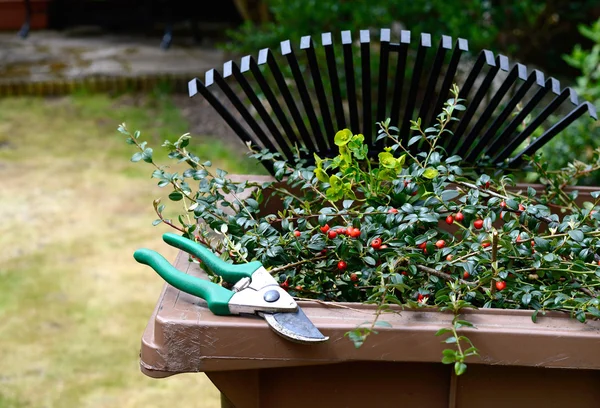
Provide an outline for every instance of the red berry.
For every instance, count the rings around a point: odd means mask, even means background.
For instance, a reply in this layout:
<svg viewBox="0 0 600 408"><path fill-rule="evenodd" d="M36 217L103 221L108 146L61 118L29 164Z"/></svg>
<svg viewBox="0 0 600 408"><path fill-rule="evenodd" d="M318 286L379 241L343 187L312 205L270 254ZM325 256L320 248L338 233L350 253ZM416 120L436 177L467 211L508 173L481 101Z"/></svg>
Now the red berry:
<svg viewBox="0 0 600 408"><path fill-rule="evenodd" d="M505 208L507 205L505 201L501 201L500 206L501 208Z"/></svg>
<svg viewBox="0 0 600 408"><path fill-rule="evenodd" d="M348 234L353 238L358 238L360 235L361 234L360 229L356 228L355 228Z"/></svg>
<svg viewBox="0 0 600 408"><path fill-rule="evenodd" d="M440 249L444 248L446 244L444 240L438 240L435 244L435 246L439 249Z"/></svg>
<svg viewBox="0 0 600 408"><path fill-rule="evenodd" d="M303 289L304 288L300 285L297 285L295 289L298 291L302 291Z"/></svg>
<svg viewBox="0 0 600 408"><path fill-rule="evenodd" d="M414 189L416 190L411 193L412 196L416 196L418 192L418 189Z"/></svg>
<svg viewBox="0 0 600 408"><path fill-rule="evenodd" d="M417 298L417 299L420 303L424 298L424 295L420 293L418 293Z"/></svg>
<svg viewBox="0 0 600 408"><path fill-rule="evenodd" d="M409 275L408 274L406 271L402 271L401 274L405 276Z"/></svg>
<svg viewBox="0 0 600 408"><path fill-rule="evenodd" d="M321 232L326 233L328 232L330 228L328 224L323 225L325 226L320 227Z"/></svg>
<svg viewBox="0 0 600 408"><path fill-rule="evenodd" d="M285 282L284 280L284 282L280 284L280 287L284 289L285 290L287 290L289 288L289 284L287 278Z"/></svg>
<svg viewBox="0 0 600 408"><path fill-rule="evenodd" d="M464 271L463 275L463 279L467 279L471 276L470 275L468 271Z"/></svg>
<svg viewBox="0 0 600 408"><path fill-rule="evenodd" d="M503 281L499 281L495 283L496 288L498 291L502 291L506 286L506 283Z"/></svg>
<svg viewBox="0 0 600 408"><path fill-rule="evenodd" d="M490 183L488 180L485 184L485 189L489 189L490 185Z"/></svg>
<svg viewBox="0 0 600 408"><path fill-rule="evenodd" d="M599 262L597 262L600 267L600 260L597 261Z"/></svg>
<svg viewBox="0 0 600 408"><path fill-rule="evenodd" d="M380 249L380 248L382 244L382 240L379 238L374 238L371 242L371 247L376 250Z"/></svg>
<svg viewBox="0 0 600 408"><path fill-rule="evenodd" d="M388 245L384 244L382 245L381 245L380 249L383 249L381 250L386 249L388 248Z"/></svg>
<svg viewBox="0 0 600 408"><path fill-rule="evenodd" d="M395 208L390 208L388 211L388 213L398 213L398 210Z"/></svg>
<svg viewBox="0 0 600 408"><path fill-rule="evenodd" d="M420 244L419 243L418 248L423 249L425 249L427 245L427 242L424 242Z"/></svg>
<svg viewBox="0 0 600 408"><path fill-rule="evenodd" d="M525 211L525 207L521 204L519 204L519 212L521 212Z"/></svg>
<svg viewBox="0 0 600 408"><path fill-rule="evenodd" d="M358 281L358 277L356 273L352 273L350 276L351 281L355 282Z"/></svg>
<svg viewBox="0 0 600 408"><path fill-rule="evenodd" d="M455 220L459 222L462 222L464 219L464 214L463 216L462 212L458 212L455 216Z"/></svg>
<svg viewBox="0 0 600 408"><path fill-rule="evenodd" d="M327 234L328 234L328 238L333 239L337 237L337 232L333 230L329 230Z"/></svg>
<svg viewBox="0 0 600 408"><path fill-rule="evenodd" d="M483 227L484 221L480 219L476 220L475 219L473 226L477 229L481 229Z"/></svg>
<svg viewBox="0 0 600 408"><path fill-rule="evenodd" d="M452 215L448 215L445 220L445 222L449 225L453 224L454 220L454 219Z"/></svg>
<svg viewBox="0 0 600 408"><path fill-rule="evenodd" d="M338 235L342 235L346 234L346 228L342 228L340 227L335 230Z"/></svg>
<svg viewBox="0 0 600 408"><path fill-rule="evenodd" d="M301 236L301 232L297 230L296 231L295 229L294 234L296 237L300 237Z"/></svg>
<svg viewBox="0 0 600 408"><path fill-rule="evenodd" d="M337 266L338 270L342 271L346 270L347 267L347 263L344 261L342 260L338 262Z"/></svg>
<svg viewBox="0 0 600 408"><path fill-rule="evenodd" d="M483 248L486 248L490 246L492 244L489 242L483 242L482 245Z"/></svg>
<svg viewBox="0 0 600 408"><path fill-rule="evenodd" d="M530 241L531 247L534 247L535 245L535 241L533 240Z"/></svg>
<svg viewBox="0 0 600 408"><path fill-rule="evenodd" d="M448 254L446 258L447 261L451 261L453 259L453 255L452 254Z"/></svg>
<svg viewBox="0 0 600 408"><path fill-rule="evenodd" d="M408 184L410 183L410 180L404 180L404 182L403 182L405 187L409 185Z"/></svg>
<svg viewBox="0 0 600 408"><path fill-rule="evenodd" d="M326 255L327 253L327 249L325 248L321 250L320 253L322 255Z"/></svg>

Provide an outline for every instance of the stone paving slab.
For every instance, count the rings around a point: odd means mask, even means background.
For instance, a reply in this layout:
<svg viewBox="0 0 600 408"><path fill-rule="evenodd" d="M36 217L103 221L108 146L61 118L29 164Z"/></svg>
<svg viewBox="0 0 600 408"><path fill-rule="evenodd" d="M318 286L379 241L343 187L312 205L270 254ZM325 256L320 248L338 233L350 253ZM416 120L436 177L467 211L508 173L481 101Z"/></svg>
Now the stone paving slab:
<svg viewBox="0 0 600 408"><path fill-rule="evenodd" d="M160 38L150 38L137 36L101 34L91 35L78 35L49 31L33 31L27 39L22 39L14 33L0 33L0 83L46 82L84 79L97 76L114 77L124 76L128 77L162 75L181 76L202 76L206 70L221 66L226 57L224 52L211 47L173 45L168 51L160 48Z"/></svg>

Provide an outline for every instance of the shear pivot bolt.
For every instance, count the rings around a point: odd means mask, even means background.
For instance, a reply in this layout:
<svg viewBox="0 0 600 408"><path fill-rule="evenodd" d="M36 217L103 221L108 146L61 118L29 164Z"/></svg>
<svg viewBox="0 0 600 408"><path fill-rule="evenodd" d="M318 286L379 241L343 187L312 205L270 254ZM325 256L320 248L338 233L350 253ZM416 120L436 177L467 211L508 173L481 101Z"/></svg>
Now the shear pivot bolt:
<svg viewBox="0 0 600 408"><path fill-rule="evenodd" d="M264 300L267 302L271 303L277 301L280 297L280 295L278 291L274 290L268 290L264 295Z"/></svg>

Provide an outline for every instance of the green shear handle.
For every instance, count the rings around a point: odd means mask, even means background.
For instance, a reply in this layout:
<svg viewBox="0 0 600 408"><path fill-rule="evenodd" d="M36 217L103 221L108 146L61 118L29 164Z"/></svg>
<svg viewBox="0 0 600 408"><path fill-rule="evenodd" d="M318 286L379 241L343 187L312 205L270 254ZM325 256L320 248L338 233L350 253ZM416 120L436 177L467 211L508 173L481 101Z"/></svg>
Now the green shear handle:
<svg viewBox="0 0 600 408"><path fill-rule="evenodd" d="M231 315L228 303L235 293L215 283L186 274L173 267L165 258L156 252L148 249L139 249L134 253L134 257L137 262L150 266L168 283L176 288L185 292L205 299L211 312L217 315ZM170 245L200 258L208 268L228 282L234 283L245 277L251 278L253 273L263 265L256 261L245 264L235 265L224 262L207 248L184 237L169 233L163 234L163 240Z"/></svg>

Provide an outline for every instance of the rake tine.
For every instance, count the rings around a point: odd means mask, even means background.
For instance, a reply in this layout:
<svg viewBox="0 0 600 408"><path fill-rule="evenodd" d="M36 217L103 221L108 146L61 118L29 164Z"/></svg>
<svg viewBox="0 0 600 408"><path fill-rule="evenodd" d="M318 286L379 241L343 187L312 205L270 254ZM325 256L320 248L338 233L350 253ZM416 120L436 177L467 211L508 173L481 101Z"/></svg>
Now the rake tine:
<svg viewBox="0 0 600 408"><path fill-rule="evenodd" d="M346 128L346 123L342 101L339 80L335 58L331 33L322 33L322 45L324 46L328 71L333 99L337 125L338 129L342 129ZM328 135L328 140L330 140L330 145L333 145L331 135Z"/></svg>
<svg viewBox="0 0 600 408"><path fill-rule="evenodd" d="M363 130L362 132L365 139L365 143L370 146L372 145L372 129L373 125L372 121L371 100L371 81L370 58L370 35L369 30L360 30L360 46L361 54L362 76L362 94L363 126Z"/></svg>
<svg viewBox="0 0 600 408"><path fill-rule="evenodd" d="M486 50L480 52L467 78L462 86L459 91L458 99L467 99L469 93L475 81L479 75L482 69L484 64L489 58L490 51ZM448 149L448 146L452 146L451 142L452 143L456 143L456 139L454 137L450 138L450 137L444 139L441 144L444 149ZM452 130L455 122L451 122L447 127L448 130ZM493 62L493 53L491 58Z"/></svg>
<svg viewBox="0 0 600 408"><path fill-rule="evenodd" d="M387 75L389 63L389 56L391 33L391 29L381 29L380 34L380 58L378 80L378 93L377 106L376 121L379 122L386 120L387 83Z"/></svg>
<svg viewBox="0 0 600 408"><path fill-rule="evenodd" d="M545 86L538 91L525 106L515 117L503 131L498 138L492 152L496 152L493 162L496 163L505 159L518 147L517 137L512 136L516 129L535 108L541 100L550 90L557 95L545 109L530 123L539 126L553 111L557 109L568 96L568 92L560 92L560 82L553 78L549 78L546 82ZM502 147L503 151L498 152Z"/></svg>
<svg viewBox="0 0 600 408"><path fill-rule="evenodd" d="M389 57L391 33L391 29L381 29L380 34L380 53L379 68L378 81L376 122L383 122L386 118L387 85L388 76ZM386 142L382 139L375 142L377 150L381 150Z"/></svg>
<svg viewBox="0 0 600 408"><path fill-rule="evenodd" d="M509 90L518 78L522 80L526 80L526 73L517 63L510 71L505 80L491 100L483 113L471 130L466 139L462 147L471 147L471 152L466 157L466 162L473 162L482 151L481 146L486 144L490 141L482 137L479 134L484 126ZM507 57L502 55L498 56L500 69L506 71L509 64ZM475 140L478 142L474 145L472 145Z"/></svg>
<svg viewBox="0 0 600 408"><path fill-rule="evenodd" d="M570 99L571 103L576 106L578 105L578 97L575 91L571 88L567 87L556 97L554 99L520 134L512 138L513 139L500 155L493 161L497 163L504 160L510 156L518 147L521 143L527 139L553 112L557 110L566 99Z"/></svg>
<svg viewBox="0 0 600 408"><path fill-rule="evenodd" d="M349 107L350 121L351 130L354 134L359 131L359 125L357 101L353 62L352 51L352 40L350 31L346 30L341 32L346 79L347 91L347 99Z"/></svg>
<svg viewBox="0 0 600 408"><path fill-rule="evenodd" d="M431 35L427 33L422 33L413 70L413 74L406 107L400 134L404 145L409 140L410 132L410 123L416 102L417 93L419 86L426 50L431 47Z"/></svg>
<svg viewBox="0 0 600 408"><path fill-rule="evenodd" d="M586 112L587 112L592 119L597 120L597 114L594 105L589 102L585 102L579 105L562 119L545 132L510 161L509 165L514 165L518 166L522 163L524 155L530 155L542 147L555 136Z"/></svg>
<svg viewBox="0 0 600 408"><path fill-rule="evenodd" d="M431 100L434 92L445 56L447 50L452 48L452 38L443 34L438 47L429 77L428 83L421 106L418 117L421 117L423 123L428 123L428 112L431 105L428 101ZM434 115L440 112L433 111Z"/></svg>
<svg viewBox="0 0 600 408"><path fill-rule="evenodd" d="M394 48L390 45L391 50L397 49L398 57L395 74L394 87L390 117L392 126L396 126L399 125L399 116L402 97L407 56L408 46L411 40L411 35L410 31L402 30L399 44L394 44Z"/></svg>
<svg viewBox="0 0 600 408"><path fill-rule="evenodd" d="M270 105L275 115L282 127L287 138L287 142L290 148L293 150L295 143L298 139L275 95L270 87L261 71L259 66L254 58L250 56L242 58L242 73L247 64L249 68Z"/></svg>
<svg viewBox="0 0 600 408"><path fill-rule="evenodd" d="M299 138L310 151L316 151L315 145L303 120L302 116L286 83L286 81L272 53L268 48L266 48L259 51L258 62L259 66L266 63L269 67L279 89L289 110L293 120L299 132Z"/></svg>
<svg viewBox="0 0 600 408"><path fill-rule="evenodd" d="M259 146L251 136L221 103L211 91L207 89L203 82L196 77L188 82L188 93L190 97L192 97L199 93L204 97L241 139L246 143L250 143L255 146ZM262 161L262 163L273 176L274 170L272 165L270 162Z"/></svg>
<svg viewBox="0 0 600 408"><path fill-rule="evenodd" d="M335 131L334 130L331 115L322 80L316 56L313 42L310 36L305 36L301 38L300 49L304 49L308 59L308 63L316 93L320 109L322 121L328 138L333 137Z"/></svg>
<svg viewBox="0 0 600 408"><path fill-rule="evenodd" d="M297 58L292 48L289 40L281 42L281 52L286 58L292 72L292 75L296 84L303 106L306 113L315 139L319 147L319 151L327 151L328 149L317 117L315 111L306 83L302 75Z"/></svg>
<svg viewBox="0 0 600 408"><path fill-rule="evenodd" d="M438 97L433 114L436 115L442 111L443 104L445 103L455 76L458 65L463 52L468 51L468 41L459 37L455 44L449 64L445 74L443 82L439 92Z"/></svg>
<svg viewBox="0 0 600 408"><path fill-rule="evenodd" d="M461 119L456 130L453 135L455 148L454 149L457 155L463 157L470 148L475 134L471 133L473 135L470 140L469 135L465 138L463 136L467 128L471 122L483 99L490 89L492 83L499 70L501 69L506 72L509 68L508 59L504 56L497 56L494 61L491 51L488 55L492 60L486 60L487 65L492 61L493 61L493 64L489 70L481 84L480 84L472 101L469 101L467 110Z"/></svg>
<svg viewBox="0 0 600 408"><path fill-rule="evenodd" d="M488 142L487 145L482 146L483 154L485 155L489 154L498 148L499 138L496 134L499 128L502 126L518 104L525 96L534 83L543 89L545 87L544 74L538 70L533 70L511 99L494 120L490 126L483 135L482 139L490 141L493 140L493 142ZM519 77L522 78L526 75L527 68L521 64L517 64L519 72Z"/></svg>
<svg viewBox="0 0 600 408"><path fill-rule="evenodd" d="M240 69L240 67L234 62L231 61L231 72L240 85L256 111L277 143L279 150L287 160L292 160L293 156L292 152L286 143L279 129L273 120L256 94L256 93ZM226 78L228 73L225 69Z"/></svg>
<svg viewBox="0 0 600 408"><path fill-rule="evenodd" d="M490 68L484 79L478 88L476 93L472 100L468 102L468 106L463 116L460 120L457 128L451 138L451 142L450 146L454 146L453 151L460 155L465 153L466 149L463 142L461 140L463 134L484 97L488 92L492 82L500 68L496 62L493 53L485 49L484 52L486 61L485 62ZM507 70L508 66L505 67Z"/></svg>
<svg viewBox="0 0 600 408"><path fill-rule="evenodd" d="M232 60L225 63L223 68L224 76L222 76L217 70L211 70L207 72L205 81L208 87L212 84L209 80L209 72L211 72L212 79L216 83L257 136L265 148L273 152L277 150L263 130L236 94L232 89L224 78L231 75L232 67Z"/></svg>
<svg viewBox="0 0 600 408"><path fill-rule="evenodd" d="M287 160L293 160L293 154L280 131L267 111L265 107L258 97L256 93L245 77L244 73L249 71L250 63L250 56L244 56L241 61L241 67L239 67L234 62L232 65L232 71L234 76L253 105L269 130L280 148L280 152L284 155Z"/></svg>

